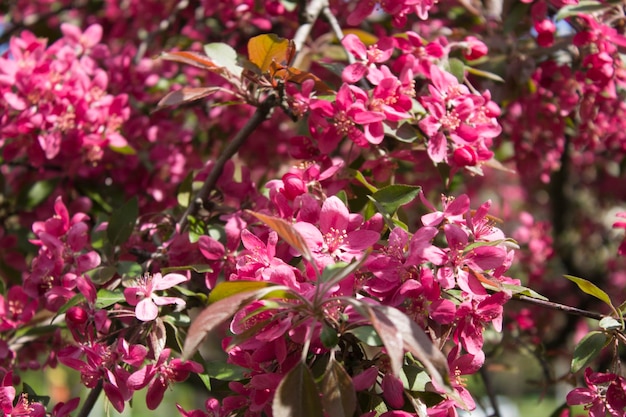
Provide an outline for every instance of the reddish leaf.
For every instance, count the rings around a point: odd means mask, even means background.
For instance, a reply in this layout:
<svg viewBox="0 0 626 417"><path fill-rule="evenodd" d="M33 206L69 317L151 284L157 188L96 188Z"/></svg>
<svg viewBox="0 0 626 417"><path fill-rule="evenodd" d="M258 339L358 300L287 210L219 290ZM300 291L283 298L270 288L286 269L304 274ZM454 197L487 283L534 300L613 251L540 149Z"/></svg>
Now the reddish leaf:
<svg viewBox="0 0 626 417"><path fill-rule="evenodd" d="M399 376L403 365L404 354L403 335L392 320L369 305L363 304L368 314L368 318L380 337L389 357L392 372L395 376Z"/></svg>
<svg viewBox="0 0 626 417"><path fill-rule="evenodd" d="M446 358L440 350L436 348L432 341L420 326L404 313L397 309L392 307L380 305L369 306L373 312L375 318L372 320L372 324L379 334L385 346L388 350L386 339L388 333L392 333L385 327L390 323L395 331L399 333L402 341L404 349L411 353L427 370L431 378L439 387L443 387L448 378L449 372L448 364ZM379 331L379 326L383 332ZM380 326L381 321L384 325Z"/></svg>
<svg viewBox="0 0 626 417"><path fill-rule="evenodd" d="M229 319L238 311L249 303L262 297L268 293L274 291L277 287L273 286L252 291L241 292L215 302L210 305L199 314L192 322L185 341L182 355L184 359L188 359L195 353L202 342L208 335Z"/></svg>
<svg viewBox="0 0 626 417"><path fill-rule="evenodd" d="M319 393L312 374L307 365L300 361L281 381L276 391L272 406L272 410L274 417L319 417L323 415L322 406Z"/></svg>
<svg viewBox="0 0 626 417"><path fill-rule="evenodd" d="M333 358L331 358L322 378L320 385L324 410L329 417L349 417L353 416L356 408L356 392L350 376L345 370L344 367Z"/></svg>
<svg viewBox="0 0 626 417"><path fill-rule="evenodd" d="M201 99L210 95L219 90L217 87L183 87L182 89L175 91L169 93L159 101L156 111L168 106L175 106Z"/></svg>
<svg viewBox="0 0 626 417"><path fill-rule="evenodd" d="M277 232L279 236L300 253L305 260L312 263L313 257L303 237L295 230L291 224L280 218L274 217L251 211L247 211L256 217L272 229Z"/></svg>
<svg viewBox="0 0 626 417"><path fill-rule="evenodd" d="M309 79L314 80L315 91L322 94L329 94L334 91L323 81L313 74L305 71L300 70L294 67L281 66L273 64L270 71L273 77L282 79L293 83L300 84Z"/></svg>
<svg viewBox="0 0 626 417"><path fill-rule="evenodd" d="M157 357L160 355L166 344L166 330L163 321L157 317L154 322L149 334L149 340L150 346L153 352L155 357Z"/></svg>
<svg viewBox="0 0 626 417"><path fill-rule="evenodd" d="M205 55L200 54L196 52L188 51L177 51L173 52L166 52L161 55L162 59L181 63L194 66L203 69L219 73L223 71L222 67L214 63L213 60Z"/></svg>
<svg viewBox="0 0 626 417"><path fill-rule="evenodd" d="M251 38L248 43L248 58L253 63L264 73L268 72L273 61L274 63L285 65L291 64L288 60L293 53L292 41L279 37L273 34L264 34Z"/></svg>

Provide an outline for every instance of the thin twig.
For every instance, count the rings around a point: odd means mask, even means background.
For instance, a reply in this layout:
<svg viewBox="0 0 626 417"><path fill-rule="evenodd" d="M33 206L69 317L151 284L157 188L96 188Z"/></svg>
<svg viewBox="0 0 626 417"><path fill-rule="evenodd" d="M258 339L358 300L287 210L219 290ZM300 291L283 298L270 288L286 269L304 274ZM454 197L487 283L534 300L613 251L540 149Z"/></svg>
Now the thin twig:
<svg viewBox="0 0 626 417"><path fill-rule="evenodd" d="M189 0L180 0L175 6L173 11L169 14L167 18L162 20L157 28L149 33L139 46L133 60L134 64L138 64L144 56L147 51L149 45L153 42L157 35L166 32L171 26L177 18L180 12L189 6Z"/></svg>
<svg viewBox="0 0 626 417"><path fill-rule="evenodd" d="M300 14L300 24L295 34L293 39L296 50L298 53L302 50L307 39L314 25L317 20L322 9L328 6L328 0L313 0L307 4Z"/></svg>
<svg viewBox="0 0 626 417"><path fill-rule="evenodd" d="M339 23L334 15L328 6L321 10L324 16L330 25L333 32L337 38L340 43L344 36L343 32ZM349 64L352 64L356 62L354 56L348 51L344 47L347 57Z"/></svg>
<svg viewBox="0 0 626 417"><path fill-rule="evenodd" d="M498 403L497 397L493 389L493 385L491 384L491 380L489 375L487 371L484 366L480 368L480 374L484 384L491 406L492 410L491 417L501 417L501 415Z"/></svg>
<svg viewBox="0 0 626 417"><path fill-rule="evenodd" d="M271 94L264 101L259 104L255 112L240 131L236 135L216 161L210 173L206 179L202 187L191 201L178 223L178 231L181 232L187 227L189 216L193 216L202 205L209 195L215 186L221 174L226 163L240 148L259 125L266 120L272 110L278 103L277 95Z"/></svg>
<svg viewBox="0 0 626 417"><path fill-rule="evenodd" d="M88 417L92 410L102 390L103 386L103 381L99 380L96 386L90 391L88 396L82 406L80 411L77 415L77 417Z"/></svg>
<svg viewBox="0 0 626 417"><path fill-rule="evenodd" d="M543 300L523 295L514 295L513 300L517 300L537 305L556 310L563 311L570 314L589 318L597 320L601 320L607 316L602 314L585 310L570 306L548 301Z"/></svg>

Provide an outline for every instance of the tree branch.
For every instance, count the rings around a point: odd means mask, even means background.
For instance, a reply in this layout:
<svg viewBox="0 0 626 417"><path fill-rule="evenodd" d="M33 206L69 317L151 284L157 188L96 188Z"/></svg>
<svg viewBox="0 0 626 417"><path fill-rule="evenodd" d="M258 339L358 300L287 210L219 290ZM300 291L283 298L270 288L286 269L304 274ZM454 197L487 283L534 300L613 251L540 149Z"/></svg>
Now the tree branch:
<svg viewBox="0 0 626 417"><path fill-rule="evenodd" d="M196 214L198 210L214 188L221 174L226 163L239 149L243 145L247 139L261 123L265 121L274 107L278 104L278 97L274 94L270 94L264 101L259 104L254 114L228 145L221 155L220 155L203 185L194 198L190 201L189 205L179 221L177 227L179 233L183 232L188 224L188 217Z"/></svg>
<svg viewBox="0 0 626 417"><path fill-rule="evenodd" d="M589 311L566 305L539 299L523 295L515 294L512 299L541 306L555 310L562 311L572 315L575 315L589 318L597 320L601 320L608 316L598 313Z"/></svg>
<svg viewBox="0 0 626 417"><path fill-rule="evenodd" d="M78 412L77 417L88 417L92 410L101 392L103 387L103 382L101 378L94 388L90 391L88 396L82 406L79 413Z"/></svg>

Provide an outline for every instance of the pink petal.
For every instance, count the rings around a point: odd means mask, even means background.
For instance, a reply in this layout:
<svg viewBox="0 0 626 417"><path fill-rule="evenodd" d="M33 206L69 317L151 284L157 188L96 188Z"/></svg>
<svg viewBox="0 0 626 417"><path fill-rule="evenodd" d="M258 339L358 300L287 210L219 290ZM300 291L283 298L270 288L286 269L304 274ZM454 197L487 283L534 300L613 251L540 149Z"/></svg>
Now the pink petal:
<svg viewBox="0 0 626 417"><path fill-rule="evenodd" d="M154 290L162 290L171 288L181 283L189 280L188 277L181 274L175 273L170 273L165 275L161 277L161 274L158 273L153 276Z"/></svg>
<svg viewBox="0 0 626 417"><path fill-rule="evenodd" d="M138 320L145 321L151 321L157 318L158 314L158 308L153 301L149 298L145 298L139 302L135 309L136 316Z"/></svg>

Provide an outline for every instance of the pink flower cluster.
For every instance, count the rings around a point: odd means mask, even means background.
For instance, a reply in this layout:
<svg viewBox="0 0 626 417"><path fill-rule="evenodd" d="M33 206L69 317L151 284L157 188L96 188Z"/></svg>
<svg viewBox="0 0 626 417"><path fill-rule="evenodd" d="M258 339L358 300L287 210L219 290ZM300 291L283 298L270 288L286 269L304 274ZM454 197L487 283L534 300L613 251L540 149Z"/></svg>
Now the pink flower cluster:
<svg viewBox="0 0 626 417"><path fill-rule="evenodd" d="M63 37L51 45L28 32L22 32L21 37L12 37L9 49L0 60L0 95L3 99L0 103L0 144L5 162L15 162L25 159L32 165L39 167L50 163L74 172L81 164L98 162L102 157L103 150L109 147L122 148L128 144L119 132L121 125L129 116L126 94L112 95L107 93L109 79L107 73L98 66L98 60L107 56L107 48L99 43L102 36L102 28L96 24L82 32L77 28L68 24L62 24Z"/></svg>
<svg viewBox="0 0 626 417"><path fill-rule="evenodd" d="M271 208L291 224L306 244L313 258L313 263L304 269L292 266L299 253L281 244L276 233L258 229L258 236L245 229L241 231L242 251L231 251L229 281L250 280L284 285L297 291L302 300L257 300L235 314L230 326L231 336L222 341L230 363L245 369L245 381L231 382L228 387L235 394L224 399L221 405L213 402L207 405L207 412L223 415L245 409L253 413L271 413L272 399L280 381L298 363L305 340L313 333L310 348L316 355L329 352L322 335L324 328L319 322L311 328L313 317L311 307L322 297L324 314L329 321L356 320L356 312L341 300L345 297L360 299L364 297L370 302L398 307L424 328L438 328L443 338L446 333L458 347L449 356L453 385L467 404L460 404L451 399L433 408L434 415L445 415L456 407L474 405L459 375L475 373L484 363L482 332L488 324L501 331L503 306L510 296L504 285L520 283L504 275L514 257L511 245L487 214L490 206L489 201L475 211L470 210L470 200L466 195L442 200L443 207L440 211L424 200L432 212L421 217L424 226L412 235L398 226L390 231L388 243L381 244L382 219L378 214L365 222L360 214L352 213L337 196L327 197L321 201L308 192L306 182L294 172L269 183ZM404 405L402 382L390 372L387 360L380 356L353 378L357 391L381 391L388 406L397 410ZM330 287L324 285L315 272L331 268L338 262L350 262L361 258L369 247L374 249L361 268ZM210 262L223 262L225 249L211 238L205 237L201 250ZM490 294L485 286L502 291ZM206 415L197 410L184 415Z"/></svg>

